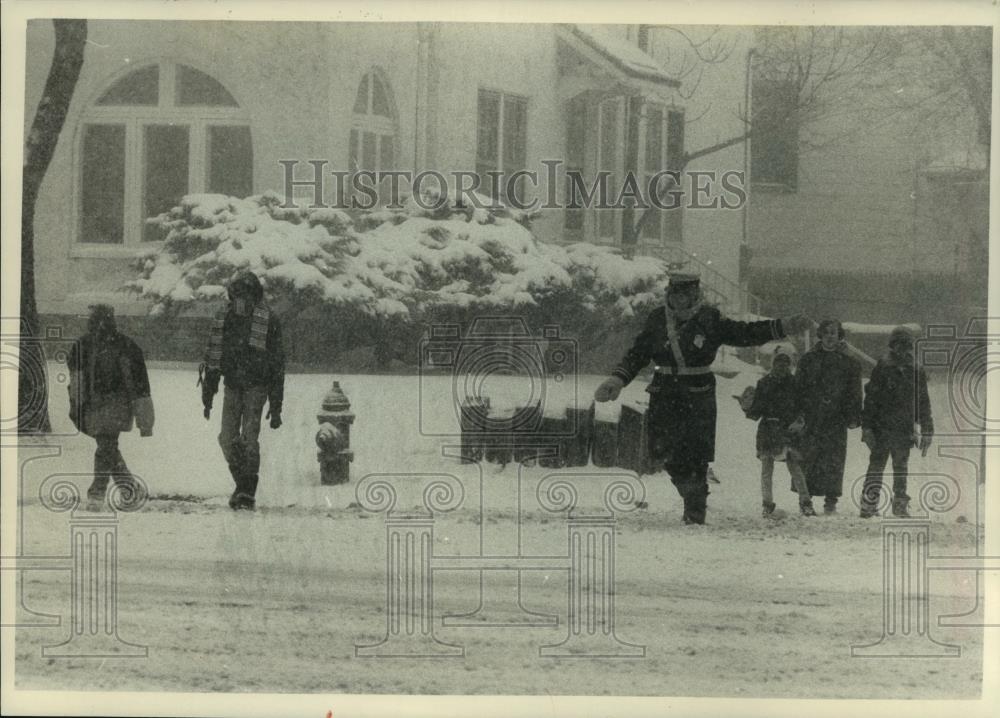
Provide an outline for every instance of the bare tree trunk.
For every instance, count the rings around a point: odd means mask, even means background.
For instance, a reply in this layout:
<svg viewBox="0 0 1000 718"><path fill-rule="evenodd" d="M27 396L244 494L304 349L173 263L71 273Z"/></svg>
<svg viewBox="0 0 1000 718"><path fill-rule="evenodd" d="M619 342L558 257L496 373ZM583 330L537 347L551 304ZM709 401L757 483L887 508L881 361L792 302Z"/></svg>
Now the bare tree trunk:
<svg viewBox="0 0 1000 718"><path fill-rule="evenodd" d="M47 433L51 431L47 403L48 393L43 345L39 342L39 321L35 292L34 235L33 231L35 207L41 184L53 156L82 67L87 34L87 22L83 20L53 19L55 38L53 58L42 97L26 142L23 171L21 248L20 359L18 406L18 434Z"/></svg>

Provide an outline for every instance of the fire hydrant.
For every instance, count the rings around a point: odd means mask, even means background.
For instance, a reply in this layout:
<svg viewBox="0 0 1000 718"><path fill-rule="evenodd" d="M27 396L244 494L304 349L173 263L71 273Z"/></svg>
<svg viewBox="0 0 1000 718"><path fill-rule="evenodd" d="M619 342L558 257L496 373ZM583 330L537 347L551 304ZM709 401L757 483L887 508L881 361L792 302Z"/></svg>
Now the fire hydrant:
<svg viewBox="0 0 1000 718"><path fill-rule="evenodd" d="M350 427L356 417L350 410L350 402L341 389L338 381L334 381L332 387L324 398L320 413L316 416L320 425L316 435L316 441L319 451L317 455L320 465L320 476L322 485L331 485L349 482L349 465L353 458L353 452L350 448Z"/></svg>

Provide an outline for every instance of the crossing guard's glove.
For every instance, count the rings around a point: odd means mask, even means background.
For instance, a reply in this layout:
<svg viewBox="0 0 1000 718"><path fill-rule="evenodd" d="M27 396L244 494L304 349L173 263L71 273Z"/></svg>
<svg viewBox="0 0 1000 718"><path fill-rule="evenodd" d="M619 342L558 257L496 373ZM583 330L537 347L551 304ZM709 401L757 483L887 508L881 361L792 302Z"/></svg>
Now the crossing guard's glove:
<svg viewBox="0 0 1000 718"><path fill-rule="evenodd" d="M624 386L624 382L618 377L612 376L607 379L599 386L595 392L594 397L597 402L601 402L612 401L618 398L621 391Z"/></svg>

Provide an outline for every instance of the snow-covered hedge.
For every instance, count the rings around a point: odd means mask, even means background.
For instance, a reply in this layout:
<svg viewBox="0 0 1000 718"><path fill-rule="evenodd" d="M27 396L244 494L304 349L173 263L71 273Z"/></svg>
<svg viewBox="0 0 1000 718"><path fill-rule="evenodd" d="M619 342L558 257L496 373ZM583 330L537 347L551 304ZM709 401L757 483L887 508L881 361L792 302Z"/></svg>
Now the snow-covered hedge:
<svg viewBox="0 0 1000 718"><path fill-rule="evenodd" d="M354 218L335 209L282 209L279 196L271 193L244 199L215 195L190 195L169 212L149 220L168 231L163 247L139 260L139 277L126 286L152 303L154 313L172 312L195 303L216 303L225 295L225 284L239 269L250 269L259 275L269 297L305 307L320 303L352 307L369 316L413 320L438 310L518 310L547 304L627 317L657 301L666 277L666 264L651 258L626 259L616 249L584 243L559 246L538 241L528 228L529 218L503 209L466 209L453 201L434 213L411 202L404 209L371 211Z"/></svg>

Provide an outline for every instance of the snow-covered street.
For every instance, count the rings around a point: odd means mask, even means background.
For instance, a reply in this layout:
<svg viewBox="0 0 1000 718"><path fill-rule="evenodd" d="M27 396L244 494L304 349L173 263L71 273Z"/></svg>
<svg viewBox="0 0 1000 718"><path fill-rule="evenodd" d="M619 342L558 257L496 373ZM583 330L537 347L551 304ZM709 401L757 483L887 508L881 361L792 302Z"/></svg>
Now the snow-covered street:
<svg viewBox="0 0 1000 718"><path fill-rule="evenodd" d="M541 509L534 490L551 469L494 465L463 465L441 456L442 437L420 435L420 411L453 412L451 378L404 376L289 375L283 428L262 430L262 464L257 513L231 512L225 505L232 486L216 442L219 415L203 420L193 370L154 368L150 375L158 416L154 437L123 436L122 451L133 472L148 483L153 499L139 512L119 516L119 635L123 640L149 646L147 658L71 659L41 657L41 647L65 641L67 626L17 630L17 685L26 688L368 693L573 694L915 698L974 697L980 691L982 629L937 626L936 615L972 613L965 622L976 622L976 578L972 571L934 572L929 588L933 639L962 646L960 658L851 658L851 645L874 643L882 633L882 543L880 522L859 519L846 490L865 469L864 449L852 431L841 514L829 517L799 518L782 467L775 481L777 505L790 513L779 520L760 519L759 464L753 454L754 427L731 400L753 377L719 380L719 447L706 527L681 526L679 500L664 473L642 477L649 509L620 515L616 528L616 634L622 642L646 646L644 658L540 658L539 647L562 642L566 635L567 571L522 571L521 603L527 611L558 617L558 625L518 628L442 625L440 616L475 612L480 600L479 571L435 571L435 637L443 643L465 646L465 657L424 659L355 658L355 646L378 643L386 634L386 531L383 517L353 506L358 481L367 474L454 475L461 481L465 500L457 510L436 516L433 551L440 556L473 556L508 549L507 538L516 534L524 555L566 555L567 528L562 516ZM58 440L59 456L39 445L21 451L22 556L66 553L68 515L48 512L37 500L39 484L51 474L67 474L85 491L94 443L84 436ZM931 515L931 555L975 556L978 537L974 473L963 461L936 457L937 443L927 458L912 457L911 495L939 475L954 476L962 490L954 509ZM357 416L351 435L355 457L350 485L320 486L313 439L320 402L333 379L339 380ZM69 616L69 584L62 572L30 571L23 575L24 607ZM514 571L484 572L482 623L512 618L517 593ZM580 510L597 505L603 469L563 469L580 488ZM932 397L941 435L949 424L945 386L933 385ZM51 408L56 431L70 431L63 392L53 394ZM492 391L515 397L525 389L524 378L493 378ZM589 397L601 376L579 378L578 396ZM398 510L418 503L419 494L402 490ZM643 394L638 382L625 391L626 402Z"/></svg>

